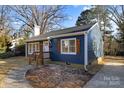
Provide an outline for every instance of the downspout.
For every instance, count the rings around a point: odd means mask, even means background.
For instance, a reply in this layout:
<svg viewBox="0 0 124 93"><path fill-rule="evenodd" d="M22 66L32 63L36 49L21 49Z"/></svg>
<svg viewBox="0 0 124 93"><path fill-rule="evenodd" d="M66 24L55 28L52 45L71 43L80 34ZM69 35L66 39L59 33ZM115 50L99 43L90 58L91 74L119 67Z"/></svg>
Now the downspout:
<svg viewBox="0 0 124 93"><path fill-rule="evenodd" d="M84 62L84 70L87 71L88 71L87 67L88 63L88 38L87 34L88 36L87 32L85 32L84 37L84 50L85 48L84 55L85 55Z"/></svg>

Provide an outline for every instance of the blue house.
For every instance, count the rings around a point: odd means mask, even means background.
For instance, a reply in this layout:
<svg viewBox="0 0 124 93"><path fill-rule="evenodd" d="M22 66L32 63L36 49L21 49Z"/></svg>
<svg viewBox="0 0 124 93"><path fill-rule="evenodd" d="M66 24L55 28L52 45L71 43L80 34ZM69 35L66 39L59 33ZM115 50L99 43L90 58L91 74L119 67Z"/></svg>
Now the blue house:
<svg viewBox="0 0 124 93"><path fill-rule="evenodd" d="M26 56L29 56L35 52L38 52L42 54L42 56L41 56L43 60L48 59L49 59L54 62L54 61L63 62L68 62L72 63L81 64L85 65L85 66L89 64L98 58L103 56L103 43L102 34L100 31L98 23L94 23L94 24L85 25L81 26L72 27L64 29L56 30L58 31L53 31L40 35L32 37L31 38L27 40L26 45Z"/></svg>

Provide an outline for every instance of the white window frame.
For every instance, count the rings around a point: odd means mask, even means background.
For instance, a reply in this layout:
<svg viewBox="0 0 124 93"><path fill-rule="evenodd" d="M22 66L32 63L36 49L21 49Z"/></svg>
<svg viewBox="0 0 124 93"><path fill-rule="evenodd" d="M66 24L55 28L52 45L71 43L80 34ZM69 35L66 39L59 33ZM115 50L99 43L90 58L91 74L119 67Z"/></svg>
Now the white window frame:
<svg viewBox="0 0 124 93"><path fill-rule="evenodd" d="M29 43L28 46L28 54L32 54L33 52L33 43ZM30 50L31 50L31 51L30 52Z"/></svg>
<svg viewBox="0 0 124 93"><path fill-rule="evenodd" d="M76 42L76 38L69 38L67 39L61 39L61 54L69 54L76 55L77 53L77 47ZM68 48L68 52L63 52L62 47L62 41L66 41L64 40L75 40L75 52L69 52L69 50ZM69 48L69 46L67 47Z"/></svg>
<svg viewBox="0 0 124 93"><path fill-rule="evenodd" d="M38 50L37 46L39 46L39 43L37 42L34 43L28 43L28 54L32 54L34 52L39 52L40 50L40 46ZM36 46L36 44L37 44L37 45Z"/></svg>
<svg viewBox="0 0 124 93"><path fill-rule="evenodd" d="M39 52L40 51L39 46L39 42L36 42L34 43L35 47L35 52Z"/></svg>

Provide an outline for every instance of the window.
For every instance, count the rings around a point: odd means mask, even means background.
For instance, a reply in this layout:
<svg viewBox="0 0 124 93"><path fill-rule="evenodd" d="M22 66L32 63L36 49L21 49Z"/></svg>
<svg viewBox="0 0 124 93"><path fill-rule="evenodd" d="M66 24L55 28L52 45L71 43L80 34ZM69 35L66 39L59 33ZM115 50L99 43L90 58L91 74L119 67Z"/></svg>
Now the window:
<svg viewBox="0 0 124 93"><path fill-rule="evenodd" d="M76 54L76 38L72 38L68 39L62 39L61 42L61 54Z"/></svg>
<svg viewBox="0 0 124 93"><path fill-rule="evenodd" d="M28 54L32 54L34 52L39 52L40 48L39 47L39 43L37 42L35 43L29 43L28 46Z"/></svg>
<svg viewBox="0 0 124 93"><path fill-rule="evenodd" d="M29 46L28 49L28 54L32 54L33 52L33 45L34 44L30 43L27 45Z"/></svg>

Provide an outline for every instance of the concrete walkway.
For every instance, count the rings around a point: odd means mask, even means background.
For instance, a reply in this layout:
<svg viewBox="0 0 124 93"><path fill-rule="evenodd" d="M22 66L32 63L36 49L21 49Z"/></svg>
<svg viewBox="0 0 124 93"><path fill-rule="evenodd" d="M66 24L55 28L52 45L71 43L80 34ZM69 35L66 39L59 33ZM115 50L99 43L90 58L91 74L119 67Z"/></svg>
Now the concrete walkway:
<svg viewBox="0 0 124 93"><path fill-rule="evenodd" d="M124 61L123 59L121 63L120 63L116 60L117 62L110 61L105 63L105 64L101 70L83 87L88 88L124 88Z"/></svg>
<svg viewBox="0 0 124 93"><path fill-rule="evenodd" d="M20 67L17 67L12 69L4 80L4 86L2 87L7 88L31 88L31 84L30 86L27 80L26 82L25 75L26 71L32 67L28 65L25 66L18 68Z"/></svg>

